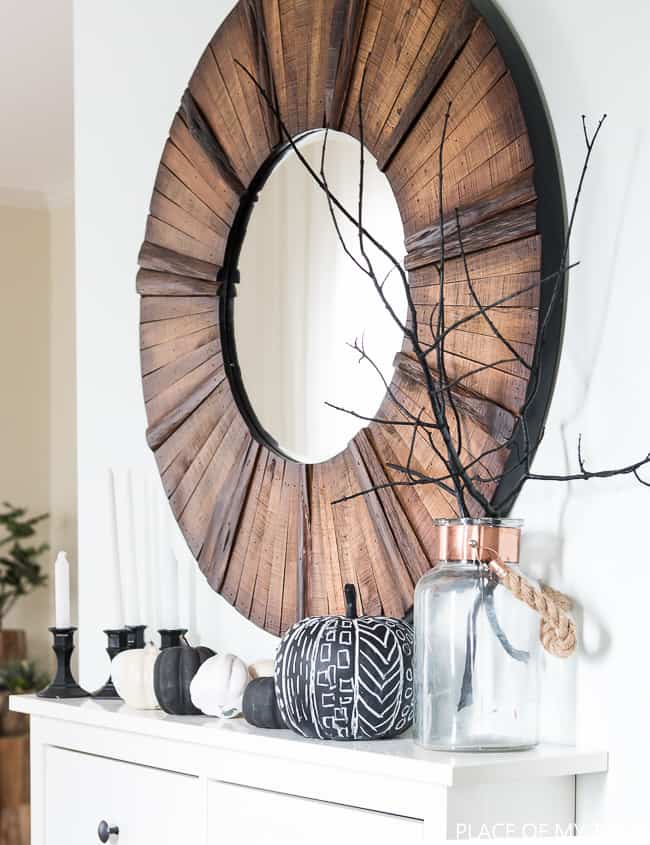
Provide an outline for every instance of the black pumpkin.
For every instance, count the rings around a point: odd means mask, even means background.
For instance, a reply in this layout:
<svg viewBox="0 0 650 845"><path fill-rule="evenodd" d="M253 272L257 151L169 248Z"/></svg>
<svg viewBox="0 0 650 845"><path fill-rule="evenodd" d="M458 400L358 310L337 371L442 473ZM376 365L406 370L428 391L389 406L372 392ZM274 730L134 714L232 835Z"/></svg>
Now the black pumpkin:
<svg viewBox="0 0 650 845"><path fill-rule="evenodd" d="M260 677L251 681L246 688L243 698L242 711L245 719L252 725L263 728L278 729L286 727L277 704L275 689L275 682L273 677Z"/></svg>
<svg viewBox="0 0 650 845"><path fill-rule="evenodd" d="M192 703L190 695L190 684L194 676L203 662L216 654L212 649L202 646L198 647L180 646L167 648L161 652L156 661L154 668L154 689L157 700L160 706L165 712L175 715L201 715L201 713Z"/></svg>
<svg viewBox="0 0 650 845"><path fill-rule="evenodd" d="M411 725L413 717L413 634L409 625L400 620L383 617L357 617L355 587L349 584L345 588L347 612L345 617L333 616L313 617L298 622L284 635L276 655L273 691L268 678L252 681L246 692L243 711L248 721L259 727L289 727L303 736L324 739L377 739L397 736Z"/></svg>

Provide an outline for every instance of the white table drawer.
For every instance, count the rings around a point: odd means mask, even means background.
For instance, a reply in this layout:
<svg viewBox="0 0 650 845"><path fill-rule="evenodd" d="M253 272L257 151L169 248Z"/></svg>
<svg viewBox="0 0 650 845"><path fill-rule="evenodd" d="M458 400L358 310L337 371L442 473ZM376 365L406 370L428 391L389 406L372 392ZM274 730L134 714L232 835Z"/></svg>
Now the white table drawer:
<svg viewBox="0 0 650 845"><path fill-rule="evenodd" d="M46 750L45 845L91 845L100 842L96 830L101 819L119 827L119 835L110 837L111 845L188 845L201 842L200 826L197 821L199 814L199 783L196 777L131 764L48 746Z"/></svg>
<svg viewBox="0 0 650 845"><path fill-rule="evenodd" d="M371 842L375 845L393 845L400 841L412 843L423 841L423 823L417 820L226 783L210 782L208 786L208 845L229 842L246 845L330 845L334 841L342 843Z"/></svg>

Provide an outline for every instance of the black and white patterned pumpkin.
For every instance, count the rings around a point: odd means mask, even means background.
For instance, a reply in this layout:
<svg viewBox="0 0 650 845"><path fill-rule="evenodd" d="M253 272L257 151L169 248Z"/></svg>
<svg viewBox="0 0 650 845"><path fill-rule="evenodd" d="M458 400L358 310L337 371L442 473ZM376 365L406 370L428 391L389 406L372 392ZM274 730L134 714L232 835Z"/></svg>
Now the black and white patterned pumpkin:
<svg viewBox="0 0 650 845"><path fill-rule="evenodd" d="M357 617L355 587L349 584L345 588L347 616L310 617L295 624L282 638L275 661L275 691L279 713L286 725L305 737L345 740L389 738L398 735L411 725L413 717L413 633L408 624L399 620L385 617Z"/></svg>

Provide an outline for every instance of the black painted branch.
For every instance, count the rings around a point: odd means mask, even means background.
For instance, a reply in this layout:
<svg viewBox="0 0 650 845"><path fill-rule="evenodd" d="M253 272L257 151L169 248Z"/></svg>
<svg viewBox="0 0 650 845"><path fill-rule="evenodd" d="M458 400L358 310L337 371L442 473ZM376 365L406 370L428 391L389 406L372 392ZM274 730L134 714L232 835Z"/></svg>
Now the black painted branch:
<svg viewBox="0 0 650 845"><path fill-rule="evenodd" d="M323 402L326 406L338 411L362 420L388 426L414 426L413 422L409 420L397 420L368 416L363 415L351 409L346 408L327 401ZM437 424L419 421L419 427L438 430Z"/></svg>
<svg viewBox="0 0 650 845"><path fill-rule="evenodd" d="M325 195L338 238L346 254L371 280L383 304L411 344L414 355L422 370L435 424L422 421L423 408L416 416L397 398L378 367L357 341L353 347L379 374L391 400L406 419L394 420L364 416L354 411L327 403L331 407L366 421L387 425L413 426L406 467L390 463L389 468L408 475L407 481L393 481L375 486L335 501L342 502L378 490L394 487L433 484L456 497L460 514L467 515L466 495L471 497L488 515L497 515L517 496L526 480L572 481L632 474L643 486L650 486L639 474L639 469L650 463L650 456L627 466L609 470L591 471L586 469L579 440L578 449L579 472L572 474L538 474L529 472L533 449L528 428L527 413L537 395L542 369L540 351L566 272L578 264L567 265L569 245L592 152L606 116L601 118L591 137L583 115L583 133L587 150L575 195L559 268L555 272L532 284L487 304L481 302L471 277L463 241L459 214L456 209L456 229L468 287L477 310L445 326L445 253L443 207L443 152L451 104L446 111L439 153L438 200L440 211L440 261L438 268L439 300L432 309L428 322L434 342L423 348L418 335L417 311L406 274L400 263L363 225L364 203L365 159L363 108L364 70L358 104L360 147L360 170L357 215L350 213L330 190L325 172L327 130L321 156L320 175L316 173L301 153L282 120L278 107L248 69L237 62L256 87L275 117L289 145ZM463 461L462 422L452 389L469 377L504 364L517 362L531 372L528 393L510 437L468 461ZM553 290L541 320L533 363L529 364L498 328L488 312L537 287L552 282ZM453 380L447 378L444 340L465 323L482 316L495 337L507 347L512 357L479 366ZM447 470L444 476L427 476L412 466L417 438L424 435ZM483 463L486 457L501 450L511 450L515 446L519 452L516 465L503 473L486 477L469 473L472 468ZM410 323L403 324L383 291L386 279L395 270L399 272L406 298ZM500 502L490 503L475 485L502 481L510 473L521 470L522 465L526 470L512 492ZM337 218L337 211L356 227L363 262L358 260L347 246ZM392 268L380 283L366 248L366 242L370 243L389 260ZM437 358L437 385L427 362L427 355L435 351ZM454 417L456 432L455 443L447 418L450 412ZM435 442L433 433L438 433L444 444L444 454ZM485 401L498 404L486 396Z"/></svg>

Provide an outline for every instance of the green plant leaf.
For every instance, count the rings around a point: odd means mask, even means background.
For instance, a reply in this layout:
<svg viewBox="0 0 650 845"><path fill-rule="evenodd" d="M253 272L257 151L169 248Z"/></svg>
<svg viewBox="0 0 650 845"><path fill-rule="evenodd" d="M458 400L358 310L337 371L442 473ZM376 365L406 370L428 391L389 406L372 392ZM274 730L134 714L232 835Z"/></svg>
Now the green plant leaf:
<svg viewBox="0 0 650 845"><path fill-rule="evenodd" d="M0 512L0 534L5 533L0 540L0 547L4 547L4 552L0 559L0 628L5 615L18 598L47 583L47 577L43 572L39 560L49 549L48 543L28 544L23 542L36 534L36 525L49 517L46 513L28 517L26 508L16 507L7 502L3 503L4 510Z"/></svg>

